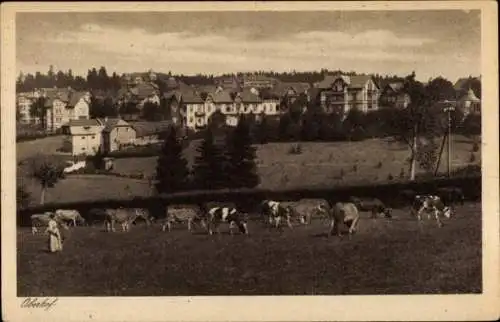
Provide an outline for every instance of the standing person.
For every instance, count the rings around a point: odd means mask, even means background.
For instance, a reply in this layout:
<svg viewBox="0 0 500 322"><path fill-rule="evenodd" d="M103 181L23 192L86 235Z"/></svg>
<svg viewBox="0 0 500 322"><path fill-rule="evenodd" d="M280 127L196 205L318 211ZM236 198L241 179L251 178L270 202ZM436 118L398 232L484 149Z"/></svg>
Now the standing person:
<svg viewBox="0 0 500 322"><path fill-rule="evenodd" d="M55 219L55 215L51 213L50 218L46 231L49 235L48 245L49 247L49 251L53 253L53 252L62 251L62 242L61 235L59 230L58 225Z"/></svg>

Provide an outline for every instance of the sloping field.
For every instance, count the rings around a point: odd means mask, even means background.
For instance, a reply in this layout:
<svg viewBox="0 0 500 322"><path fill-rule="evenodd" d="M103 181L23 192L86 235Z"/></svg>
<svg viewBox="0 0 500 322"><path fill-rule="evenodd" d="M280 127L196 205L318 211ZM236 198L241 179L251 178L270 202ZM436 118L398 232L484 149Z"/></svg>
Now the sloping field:
<svg viewBox="0 0 500 322"><path fill-rule="evenodd" d="M467 204L457 208L457 216L445 222L445 226L439 230L434 221L426 221L420 231L416 221L410 217L407 211L395 210L395 219L369 219L368 214L363 213L358 232L351 238L324 237L327 227L318 219L310 227L298 226L292 231L286 229L282 232L270 231L257 222L249 223L250 236L224 234L209 236L203 231L191 235L182 225L170 233L162 233L158 225L147 228L139 224L129 232L104 233L101 227L78 227L67 233L63 252L58 254L46 254L46 236L32 236L28 229L19 229L17 239L18 296L163 296L188 295L280 295L371 294L432 294L481 293L481 221L480 204ZM221 226L221 232L227 231L227 226Z"/></svg>
<svg viewBox="0 0 500 322"><path fill-rule="evenodd" d="M402 180L408 177L408 165L405 161L409 155L406 146L384 140L375 139L358 142L301 142L302 154L289 154L292 143L272 143L257 146L257 158L258 172L261 179L260 188L273 189L308 187L319 187L339 185L351 185L361 183L387 182L390 174L397 181L402 168L405 176ZM108 176L70 176L48 191L46 202L58 200L64 202L132 196L148 196L151 192L148 181ZM143 174L147 177L155 176L157 157L129 158L115 160L114 172L125 174ZM472 147L472 142L463 137L456 136L453 145L453 168L469 164ZM31 155L37 151L53 151L57 137L42 139L43 143L39 147L34 143L41 140L18 143L18 155ZM40 196L40 188L37 183L26 178L19 167L18 176L27 186L33 197L32 204L38 204ZM193 163L199 141L195 141L183 152L191 165ZM446 155L444 155L441 165L441 171L446 171ZM476 152L474 164L480 164L480 152ZM30 149L25 144L30 144Z"/></svg>

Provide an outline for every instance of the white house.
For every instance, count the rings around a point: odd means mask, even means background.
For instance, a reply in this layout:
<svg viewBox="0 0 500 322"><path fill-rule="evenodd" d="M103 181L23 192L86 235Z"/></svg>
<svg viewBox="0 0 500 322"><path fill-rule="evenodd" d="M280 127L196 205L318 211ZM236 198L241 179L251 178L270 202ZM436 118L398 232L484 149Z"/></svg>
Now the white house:
<svg viewBox="0 0 500 322"><path fill-rule="evenodd" d="M100 149L102 140L101 135L104 125L96 119L81 119L79 120L72 120L63 126L62 127L63 134L65 134L64 143L64 150L71 151L71 155L94 155Z"/></svg>

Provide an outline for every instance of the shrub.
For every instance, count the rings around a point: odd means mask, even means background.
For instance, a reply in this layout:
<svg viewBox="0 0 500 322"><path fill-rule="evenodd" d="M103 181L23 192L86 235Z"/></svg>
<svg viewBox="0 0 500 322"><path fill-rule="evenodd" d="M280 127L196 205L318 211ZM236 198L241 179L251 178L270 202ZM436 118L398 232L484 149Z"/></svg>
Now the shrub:
<svg viewBox="0 0 500 322"><path fill-rule="evenodd" d="M392 174L388 174L387 179L390 181L392 181L394 178Z"/></svg>
<svg viewBox="0 0 500 322"><path fill-rule="evenodd" d="M379 169L382 168L382 162L380 161L376 164L375 168Z"/></svg>
<svg viewBox="0 0 500 322"><path fill-rule="evenodd" d="M479 146L478 142L475 141L473 144L472 148L472 152L478 152L479 150Z"/></svg>
<svg viewBox="0 0 500 322"><path fill-rule="evenodd" d="M471 152L469 160L470 163L474 163L476 160L476 158L473 152L472 154Z"/></svg>

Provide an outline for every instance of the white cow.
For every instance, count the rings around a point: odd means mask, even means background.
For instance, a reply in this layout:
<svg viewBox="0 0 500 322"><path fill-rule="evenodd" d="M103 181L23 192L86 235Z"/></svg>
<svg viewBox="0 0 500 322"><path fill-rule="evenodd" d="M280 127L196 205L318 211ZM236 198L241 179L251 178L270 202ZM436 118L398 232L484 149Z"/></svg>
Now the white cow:
<svg viewBox="0 0 500 322"><path fill-rule="evenodd" d="M338 202L334 206L330 211L330 229L328 235L332 235L335 230L336 235L341 236L340 226L343 224L348 227L349 237L356 232L357 227L359 220L359 212L357 208L354 203L345 203Z"/></svg>
<svg viewBox="0 0 500 322"><path fill-rule="evenodd" d="M187 223L188 230L192 232L192 227L195 222L200 222L206 229L206 219L201 210L199 206L191 205L173 205L168 207L166 217L162 225L162 231L166 230L170 231L174 223Z"/></svg>
<svg viewBox="0 0 500 322"><path fill-rule="evenodd" d="M123 231L129 231L130 227L130 224L134 222L138 218L143 218L149 226L151 222L149 214L146 210L137 208L133 209L120 208L116 209L105 209L105 223L106 231L114 232L115 230L114 224L117 222L121 225Z"/></svg>
<svg viewBox="0 0 500 322"><path fill-rule="evenodd" d="M71 210L57 209L55 213L56 217L60 219L61 221L68 222L68 221L72 223L74 228L76 226L77 222L83 224L85 223L85 220L77 210Z"/></svg>
<svg viewBox="0 0 500 322"><path fill-rule="evenodd" d="M290 207L282 205L285 203L272 200L264 200L261 204L263 216L268 223L278 229L282 220L286 220L287 224L290 229L293 229L293 226L291 222L292 218L292 212Z"/></svg>
<svg viewBox="0 0 500 322"><path fill-rule="evenodd" d="M432 212L433 213L437 223L438 227L444 226L440 219L440 215L444 215L446 218L450 218L452 215L452 209L444 204L439 196L431 195L416 195L411 209L411 213L417 217L419 223L421 223L423 212L427 213L429 220Z"/></svg>
<svg viewBox="0 0 500 322"><path fill-rule="evenodd" d="M231 236L233 233L232 227L237 226L241 232L248 235L248 230L247 221L244 214L240 212L234 207L213 207L208 210L207 219L208 233L212 236L213 232L212 228L216 228L217 232L220 233L219 226L222 223L229 223L229 229Z"/></svg>

